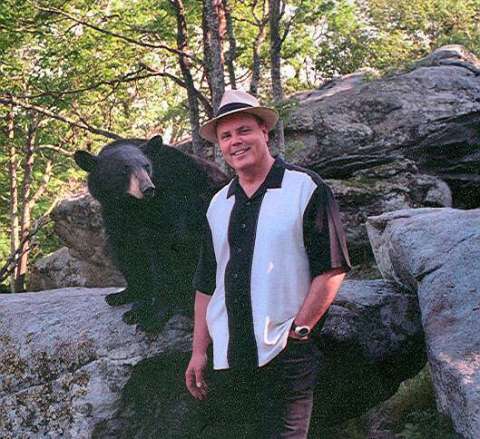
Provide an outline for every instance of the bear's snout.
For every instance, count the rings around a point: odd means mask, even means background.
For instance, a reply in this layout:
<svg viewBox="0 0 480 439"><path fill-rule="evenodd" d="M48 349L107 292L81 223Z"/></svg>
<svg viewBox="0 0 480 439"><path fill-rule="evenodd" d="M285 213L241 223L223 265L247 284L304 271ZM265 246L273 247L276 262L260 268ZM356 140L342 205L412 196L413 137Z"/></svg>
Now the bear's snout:
<svg viewBox="0 0 480 439"><path fill-rule="evenodd" d="M138 199L149 198L153 197L155 194L155 187L150 178L147 172L143 169L133 172L130 176L128 191L128 194Z"/></svg>

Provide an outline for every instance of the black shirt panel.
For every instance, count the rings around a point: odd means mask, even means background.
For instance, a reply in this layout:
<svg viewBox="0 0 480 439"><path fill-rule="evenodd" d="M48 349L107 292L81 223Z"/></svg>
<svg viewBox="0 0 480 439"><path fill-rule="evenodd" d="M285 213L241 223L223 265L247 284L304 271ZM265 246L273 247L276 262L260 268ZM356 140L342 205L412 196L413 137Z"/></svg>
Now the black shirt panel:
<svg viewBox="0 0 480 439"><path fill-rule="evenodd" d="M216 287L216 274L217 266L213 243L211 230L208 224L208 221L204 221L207 223L204 228L203 238L196 270L194 275L192 284L194 289L203 293L211 295L213 294Z"/></svg>
<svg viewBox="0 0 480 439"><path fill-rule="evenodd" d="M346 245L346 239L337 204L331 190L323 181L318 181L319 185L312 195L310 200L305 210L303 218L304 232L304 243L309 261L311 276L313 278L321 274L334 268L343 268L345 272L351 270L351 265Z"/></svg>
<svg viewBox="0 0 480 439"><path fill-rule="evenodd" d="M232 210L229 223L228 238L230 250L230 258L225 271L225 300L228 316L229 331L228 362L230 367L241 368L254 368L258 366L258 353L254 331L251 297L251 271L255 241L257 224L260 208L265 190L258 192L249 200L239 184L235 194L235 203Z"/></svg>

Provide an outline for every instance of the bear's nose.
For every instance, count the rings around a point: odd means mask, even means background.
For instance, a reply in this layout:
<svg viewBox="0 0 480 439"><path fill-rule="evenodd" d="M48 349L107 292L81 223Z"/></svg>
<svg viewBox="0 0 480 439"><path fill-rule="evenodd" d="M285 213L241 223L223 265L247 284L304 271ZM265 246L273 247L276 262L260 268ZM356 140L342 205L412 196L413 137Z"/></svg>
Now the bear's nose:
<svg viewBox="0 0 480 439"><path fill-rule="evenodd" d="M142 190L144 197L148 198L152 198L155 194L155 187L153 186L149 186Z"/></svg>

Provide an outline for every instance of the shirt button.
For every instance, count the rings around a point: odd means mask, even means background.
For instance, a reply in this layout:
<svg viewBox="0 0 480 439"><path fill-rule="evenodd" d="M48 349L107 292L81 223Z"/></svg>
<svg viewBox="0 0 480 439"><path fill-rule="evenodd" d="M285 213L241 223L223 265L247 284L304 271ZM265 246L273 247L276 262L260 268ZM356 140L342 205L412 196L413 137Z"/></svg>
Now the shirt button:
<svg viewBox="0 0 480 439"><path fill-rule="evenodd" d="M249 200L247 203L246 201L246 206L250 206L251 204L251 203Z"/></svg>
<svg viewBox="0 0 480 439"><path fill-rule="evenodd" d="M246 224L244 223L242 223L241 226L242 229L246 229Z"/></svg>
<svg viewBox="0 0 480 439"><path fill-rule="evenodd" d="M241 248L237 248L236 252L239 254L242 253L242 249Z"/></svg>
<svg viewBox="0 0 480 439"><path fill-rule="evenodd" d="M238 277L238 273L234 273L233 276L234 279L237 279Z"/></svg>

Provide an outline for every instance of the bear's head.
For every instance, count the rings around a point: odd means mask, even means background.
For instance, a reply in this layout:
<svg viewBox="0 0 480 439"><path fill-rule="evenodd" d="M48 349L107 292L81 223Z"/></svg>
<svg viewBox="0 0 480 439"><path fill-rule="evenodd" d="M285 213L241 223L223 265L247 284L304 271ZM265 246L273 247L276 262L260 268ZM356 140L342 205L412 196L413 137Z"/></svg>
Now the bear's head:
<svg viewBox="0 0 480 439"><path fill-rule="evenodd" d="M93 155L86 151L75 151L74 160L80 168L88 172L88 185L90 193L102 204L115 203L124 200L135 199L139 200L151 198L155 195L155 187L152 181L153 177L152 163L146 152L162 146L162 139L158 136L147 142L136 139L117 140L106 145L97 156Z"/></svg>

